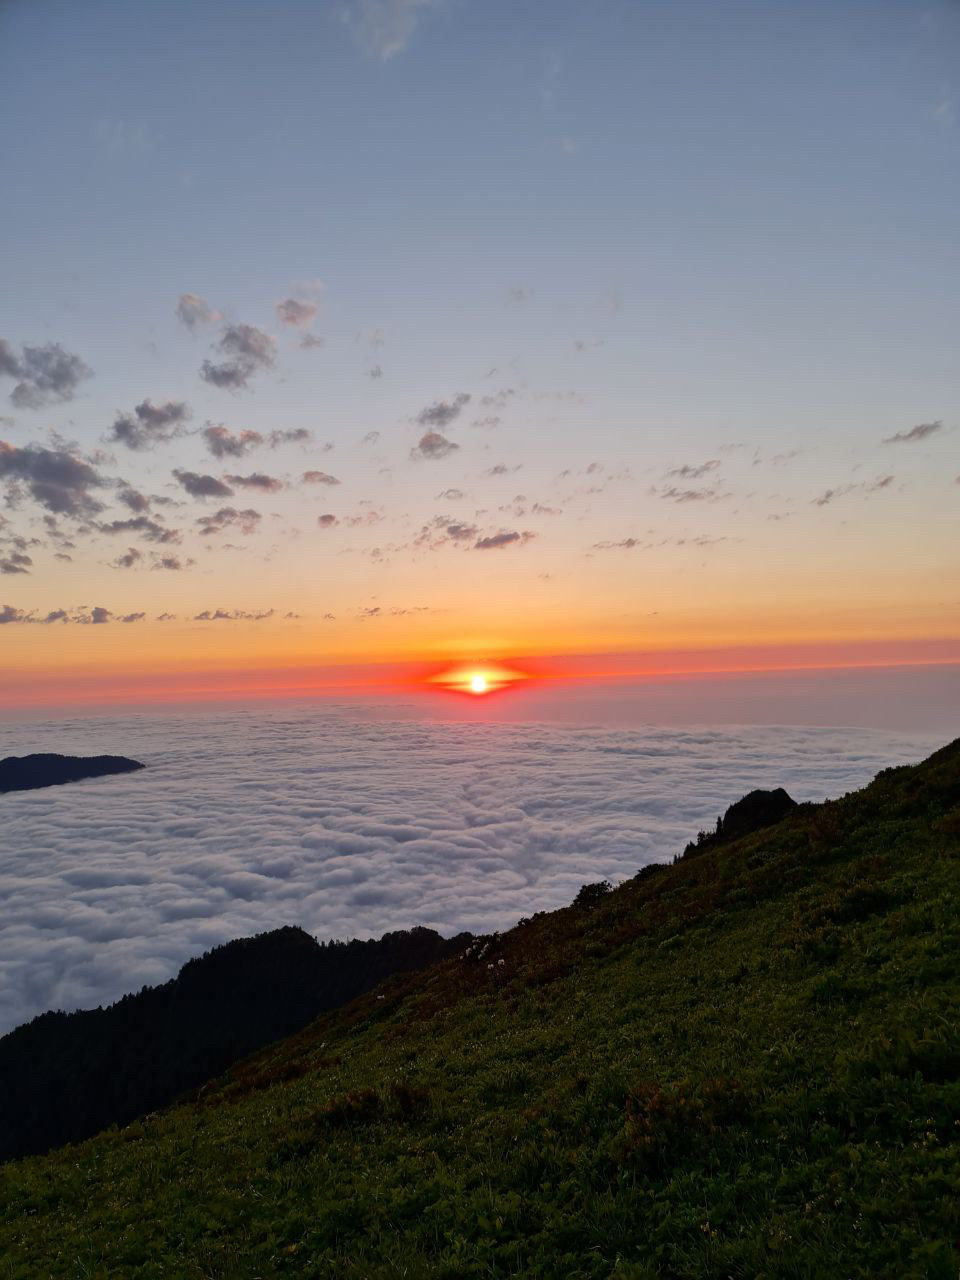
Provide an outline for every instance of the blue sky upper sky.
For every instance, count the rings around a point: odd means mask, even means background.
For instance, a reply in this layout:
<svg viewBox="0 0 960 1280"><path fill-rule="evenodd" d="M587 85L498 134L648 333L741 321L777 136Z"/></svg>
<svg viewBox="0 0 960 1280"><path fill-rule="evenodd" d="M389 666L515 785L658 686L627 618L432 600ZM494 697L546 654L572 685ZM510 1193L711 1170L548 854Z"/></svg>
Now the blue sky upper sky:
<svg viewBox="0 0 960 1280"><path fill-rule="evenodd" d="M354 651L611 648L744 639L768 601L772 637L954 636L958 449L960 7L955 4L437 0L74 2L7 0L0 8L4 260L0 312L11 380L0 381L0 439L31 456L6 454L12 505L4 509L0 559L26 539L0 595L19 619L105 608L111 617L176 613L180 651L202 648L200 612L274 613L250 653L333 656ZM37 448L65 453L95 470L97 511L56 513L31 484ZM8 399L29 363L25 350L54 342L92 371L67 387ZM144 406L186 405L143 449L130 449L114 425ZM130 516L117 481L152 499L150 519L175 533L166 545L108 525ZM264 437L232 456L216 455L205 427ZM258 515L212 534L201 522L226 506ZM47 643L39 627L5 628L24 655ZM118 642L77 635L82 660L94 664ZM211 476L232 494L205 500L182 475ZM383 624L376 641L356 638L375 617ZM150 572L165 554L180 570Z"/></svg>

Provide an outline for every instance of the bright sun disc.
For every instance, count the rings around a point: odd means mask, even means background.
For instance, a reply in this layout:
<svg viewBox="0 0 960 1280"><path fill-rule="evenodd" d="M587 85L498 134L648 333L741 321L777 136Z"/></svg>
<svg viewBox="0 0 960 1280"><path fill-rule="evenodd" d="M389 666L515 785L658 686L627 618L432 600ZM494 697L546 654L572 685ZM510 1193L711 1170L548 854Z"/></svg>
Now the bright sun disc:
<svg viewBox="0 0 960 1280"><path fill-rule="evenodd" d="M485 662L481 665L466 664L447 668L424 677L426 683L440 686L449 692L475 698L496 694L526 679L526 674L497 664Z"/></svg>

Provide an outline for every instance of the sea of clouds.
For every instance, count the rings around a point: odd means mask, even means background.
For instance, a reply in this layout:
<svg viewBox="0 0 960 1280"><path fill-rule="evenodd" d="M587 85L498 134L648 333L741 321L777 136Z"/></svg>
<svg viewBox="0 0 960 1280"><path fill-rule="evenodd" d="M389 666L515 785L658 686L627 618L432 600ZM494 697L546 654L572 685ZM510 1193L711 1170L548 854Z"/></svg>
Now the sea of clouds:
<svg viewBox="0 0 960 1280"><path fill-rule="evenodd" d="M865 784L882 766L919 759L940 744L932 736L857 729L770 727L626 730L534 724L379 720L342 704L262 710L94 718L0 726L0 756L40 751L134 755L148 766L139 773L0 797L0 1033L48 1008L90 1007L171 977L188 958L228 939L287 924L299 924L321 938L367 937L419 923L449 933L506 928L523 915L568 904L584 881L626 879L648 862L669 859L734 800L752 788L784 785L797 800L820 800Z"/></svg>

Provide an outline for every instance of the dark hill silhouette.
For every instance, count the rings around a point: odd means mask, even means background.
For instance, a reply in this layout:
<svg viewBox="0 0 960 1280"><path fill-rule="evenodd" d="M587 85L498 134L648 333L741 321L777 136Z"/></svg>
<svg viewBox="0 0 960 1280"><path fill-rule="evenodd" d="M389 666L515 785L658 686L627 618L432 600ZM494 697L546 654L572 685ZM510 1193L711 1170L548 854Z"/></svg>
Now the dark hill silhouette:
<svg viewBox="0 0 960 1280"><path fill-rule="evenodd" d="M715 832L699 832L697 840L687 845L682 856L689 857L724 843L742 838L779 822L796 808L797 804L782 787L772 790L753 790L729 807L722 817L718 817Z"/></svg>
<svg viewBox="0 0 960 1280"><path fill-rule="evenodd" d="M145 767L142 763L125 757L106 755L87 757L78 757L52 753L39 753L20 757L11 756L0 760L0 793L33 789L96 777L139 770Z"/></svg>
<svg viewBox="0 0 960 1280"><path fill-rule="evenodd" d="M320 1013L337 1008L396 973L419 970L463 947L470 934L449 940L426 928L388 933L379 940L319 943L300 928L287 927L227 943L184 965L176 978L158 987L146 987L108 1007L87 1011L45 1013L0 1039L0 1160L39 1152L92 1135L113 1123L122 1124L173 1101L255 1050L301 1029Z"/></svg>

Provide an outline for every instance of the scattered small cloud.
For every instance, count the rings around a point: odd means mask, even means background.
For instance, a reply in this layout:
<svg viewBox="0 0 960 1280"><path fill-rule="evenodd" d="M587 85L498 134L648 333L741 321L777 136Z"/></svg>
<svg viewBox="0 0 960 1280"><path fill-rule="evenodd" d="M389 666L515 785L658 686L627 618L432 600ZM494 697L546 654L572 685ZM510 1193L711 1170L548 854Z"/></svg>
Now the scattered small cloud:
<svg viewBox="0 0 960 1280"><path fill-rule="evenodd" d="M134 407L132 413L119 415L113 424L108 438L111 443L120 443L135 451L146 451L166 442L183 433L184 427L190 416L190 410L184 402L169 401L156 405L146 399Z"/></svg>
<svg viewBox="0 0 960 1280"><path fill-rule="evenodd" d="M335 486L340 484L339 479L333 475L320 470L309 470L302 473L302 482L308 484L318 484L328 486Z"/></svg>
<svg viewBox="0 0 960 1280"><path fill-rule="evenodd" d="M118 501L135 513L140 514L149 509L151 501L146 495L128 485L123 485L117 494Z"/></svg>
<svg viewBox="0 0 960 1280"><path fill-rule="evenodd" d="M243 489L253 489L262 492L276 492L282 490L284 486L280 479L263 473L255 472L245 476L229 474L225 478L229 483Z"/></svg>
<svg viewBox="0 0 960 1280"><path fill-rule="evenodd" d="M414 459L424 459L439 460L447 457L459 449L459 445L451 441L441 433L432 429L423 434L415 447L411 449L410 456Z"/></svg>
<svg viewBox="0 0 960 1280"><path fill-rule="evenodd" d="M0 440L0 480L6 481L8 501L17 502L23 485L36 502L52 513L79 518L90 517L102 510L103 504L91 494L90 490L102 487L107 483L91 464L67 449L49 449L36 445L18 447Z"/></svg>
<svg viewBox="0 0 960 1280"><path fill-rule="evenodd" d="M264 444L264 437L258 432L245 429L236 434L223 424L213 425L208 423L201 432L207 448L211 455L217 458L232 457L241 457L248 452Z"/></svg>
<svg viewBox="0 0 960 1280"><path fill-rule="evenodd" d="M320 528L330 528L335 526L339 523L337 517L330 513L325 513L317 516L317 523Z"/></svg>
<svg viewBox="0 0 960 1280"><path fill-rule="evenodd" d="M18 551L0 553L0 574L11 575L29 573L33 563L32 558L24 552Z"/></svg>
<svg viewBox="0 0 960 1280"><path fill-rule="evenodd" d="M293 428L295 429L277 430L270 432L267 441L270 448L274 449L286 444L297 443L309 443L312 439L312 433L304 428ZM330 444L324 446L323 451L326 452L333 448Z"/></svg>
<svg viewBox="0 0 960 1280"><path fill-rule="evenodd" d="M221 621L260 621L268 619L274 616L275 610L271 609L257 612L252 612L244 610L224 610L219 608L214 610L205 610L192 616L194 621L212 622Z"/></svg>
<svg viewBox="0 0 960 1280"><path fill-rule="evenodd" d="M147 541L160 544L177 544L180 540L179 532L164 525L157 520L145 515L139 515L130 518L99 523L96 527L98 532L108 535L126 534L131 535L138 535Z"/></svg>
<svg viewBox="0 0 960 1280"><path fill-rule="evenodd" d="M495 534L480 538L474 543L474 549L482 550L501 549L515 545L524 545L536 536L533 532L527 531L520 532L516 531L503 531Z"/></svg>
<svg viewBox="0 0 960 1280"><path fill-rule="evenodd" d="M11 402L19 408L38 409L52 403L65 402L73 399L80 381L93 375L93 370L79 357L64 350L60 343L49 343L42 346L21 345L19 356L15 352L13 346L4 339L0 339L0 375L17 380L10 397Z"/></svg>
<svg viewBox="0 0 960 1280"><path fill-rule="evenodd" d="M304 428L274 430L265 436L259 432L247 429L234 433L224 424L214 425L209 423L200 431L210 455L219 458L231 457L238 458L258 448L265 446L274 449L290 443L309 443L312 439L312 433Z"/></svg>
<svg viewBox="0 0 960 1280"><path fill-rule="evenodd" d="M275 304L275 308L278 319L282 325L300 328L308 328L318 313L318 308L315 304L291 297L289 297Z"/></svg>
<svg viewBox="0 0 960 1280"><path fill-rule="evenodd" d="M301 349L308 350L319 349L325 347L325 340L321 337L310 333L306 333L300 338L299 345Z"/></svg>
<svg viewBox="0 0 960 1280"><path fill-rule="evenodd" d="M192 293L185 293L180 295L176 309L176 315L185 326L192 330L200 326L212 325L221 323L223 318L220 312L210 307L204 298Z"/></svg>
<svg viewBox="0 0 960 1280"><path fill-rule="evenodd" d="M89 608L82 606L76 609L57 608L42 616L34 610L26 611L7 604L0 607L0 624L25 624L48 625L60 624L89 625L104 625L113 621L124 622L142 621L146 615L142 613L119 615L102 606L96 606Z"/></svg>
<svg viewBox="0 0 960 1280"><path fill-rule="evenodd" d="M247 535L254 533L262 518L261 513L254 509L238 509L231 507L222 507L215 513L197 518L196 523L203 536L217 535L227 528L237 528L242 534Z"/></svg>
<svg viewBox="0 0 960 1280"><path fill-rule="evenodd" d="M234 492L227 484L213 476L175 468L172 473L175 478L188 494L194 497L204 499L208 497L222 497L233 496Z"/></svg>
<svg viewBox="0 0 960 1280"><path fill-rule="evenodd" d="M413 545L419 550L436 550L449 545L463 545L474 542L479 537L479 530L475 525L464 522L454 521L444 516L437 516L423 526L413 541Z"/></svg>
<svg viewBox="0 0 960 1280"><path fill-rule="evenodd" d="M248 388L253 377L258 373L269 370L274 366L277 346L275 339L254 326L243 324L230 324L225 327L217 344L217 349L226 358L217 364L205 359L199 375L210 384L228 390L239 390Z"/></svg>
<svg viewBox="0 0 960 1280"><path fill-rule="evenodd" d="M436 429L442 431L449 427L460 415L464 407L470 402L471 397L468 393L458 393L449 400L438 400L423 409L416 415L415 422L422 426Z"/></svg>
<svg viewBox="0 0 960 1280"><path fill-rule="evenodd" d="M359 514L351 516L347 516L343 518L343 523L352 528L369 527L381 523L384 519L384 515L381 509L376 508L371 508Z"/></svg>
<svg viewBox="0 0 960 1280"><path fill-rule="evenodd" d="M124 569L129 569L137 566L143 559L143 554L137 549L133 547L129 547L126 553L122 554L115 560L111 562L113 567Z"/></svg>

